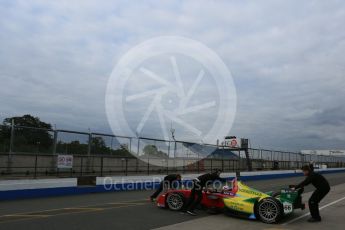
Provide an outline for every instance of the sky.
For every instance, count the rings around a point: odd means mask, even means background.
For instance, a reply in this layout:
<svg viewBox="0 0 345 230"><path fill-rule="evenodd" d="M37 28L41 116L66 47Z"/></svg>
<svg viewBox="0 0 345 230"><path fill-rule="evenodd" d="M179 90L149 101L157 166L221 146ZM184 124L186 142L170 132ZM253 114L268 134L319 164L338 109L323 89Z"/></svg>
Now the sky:
<svg viewBox="0 0 345 230"><path fill-rule="evenodd" d="M27 114L35 115L59 128L83 131L112 132L106 112L105 96L112 72L123 56L136 45L158 36L180 36L200 42L216 53L222 60L231 73L236 91L236 115L228 134L249 138L253 147L286 150L317 149L345 149L345 67L344 63L345 43L345 1L314 1L310 0L288 1L270 0L258 1L74 1L30 1L0 0L0 119ZM205 103L219 96L215 90L210 75L207 71L198 98L197 103ZM196 78L199 64L187 61L177 55L177 63L189 74L181 75L188 89ZM211 124L217 113L208 108L207 113L191 115L188 119L201 127L205 124ZM139 136L161 137L156 117L152 117ZM125 107L126 120L135 128L144 114ZM147 66L165 76L170 76L172 69L162 68L163 59ZM142 78L138 88L128 87L126 92L154 89L149 80ZM194 139L182 131L182 127L175 126L177 139ZM148 104L137 102L135 108L147 108Z"/></svg>

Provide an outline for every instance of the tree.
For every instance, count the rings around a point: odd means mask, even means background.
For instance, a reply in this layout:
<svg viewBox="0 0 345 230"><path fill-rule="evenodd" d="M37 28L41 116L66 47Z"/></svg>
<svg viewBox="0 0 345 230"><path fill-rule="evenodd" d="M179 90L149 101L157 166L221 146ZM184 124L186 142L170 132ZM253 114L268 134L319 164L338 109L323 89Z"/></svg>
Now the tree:
<svg viewBox="0 0 345 230"><path fill-rule="evenodd" d="M3 122L4 125L11 125L12 121L13 120L14 120L14 124L18 126L23 126L37 128L47 129L51 129L52 128L51 124L41 121L38 117L34 117L31 115L27 115L29 114L20 117L17 117L5 118Z"/></svg>
<svg viewBox="0 0 345 230"><path fill-rule="evenodd" d="M168 157L168 154L162 151L158 150L157 146L153 145L146 145L143 149L144 156L145 155L151 156L155 157L166 158Z"/></svg>
<svg viewBox="0 0 345 230"><path fill-rule="evenodd" d="M134 158L134 156L129 152L128 147L126 144L122 144L121 146L120 144L120 148L115 150L111 150L112 155L122 157Z"/></svg>
<svg viewBox="0 0 345 230"><path fill-rule="evenodd" d="M37 117L29 115L25 115L20 117L11 117L3 120L3 125L0 125L0 152L5 152L9 151L9 148L11 136L11 125L13 120L15 125L14 146L14 151L19 152L28 152L35 153L39 152L44 153L52 153L53 141L52 132L52 125L42 121ZM102 136L94 136L91 140L91 154L99 154L112 155L122 157L133 157L129 151L126 144L122 145L115 139L116 142L121 146L117 149L112 149L111 147L107 146ZM81 154L86 155L88 150L88 143L82 143L78 140L70 140L67 142L61 140L57 142L56 151L58 153L73 154Z"/></svg>
<svg viewBox="0 0 345 230"><path fill-rule="evenodd" d="M16 125L15 132L14 146L16 151L31 152L35 152L40 149L43 151L48 151L52 146L53 140L52 135L48 132L52 128L51 124L41 121L38 117L34 117L30 115L26 115L19 117L15 117L5 118L3 121L4 129L2 132L2 137L4 141L8 140L9 141L11 137L11 125L13 120L15 127Z"/></svg>
<svg viewBox="0 0 345 230"><path fill-rule="evenodd" d="M0 152L4 152L4 153L9 151L9 147L10 143L9 138L7 138L8 134L10 131L7 126L1 126L0 124Z"/></svg>
<svg viewBox="0 0 345 230"><path fill-rule="evenodd" d="M144 155L156 155L158 151L157 147L154 145L146 145L143 150Z"/></svg>
<svg viewBox="0 0 345 230"><path fill-rule="evenodd" d="M91 152L94 154L107 154L111 151L109 147L107 147L105 142L103 138L99 136L95 137L92 137L91 142Z"/></svg>

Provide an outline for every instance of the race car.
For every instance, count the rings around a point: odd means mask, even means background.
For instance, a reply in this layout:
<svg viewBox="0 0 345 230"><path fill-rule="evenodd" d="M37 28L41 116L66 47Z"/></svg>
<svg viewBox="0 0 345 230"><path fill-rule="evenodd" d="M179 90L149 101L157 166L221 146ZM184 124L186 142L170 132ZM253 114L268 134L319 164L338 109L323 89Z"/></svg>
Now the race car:
<svg viewBox="0 0 345 230"><path fill-rule="evenodd" d="M269 224L279 222L284 216L292 213L294 209L304 209L305 205L302 202L301 193L302 195L303 190L293 190L289 188L283 189L278 192L270 192L264 193L249 187L235 178L231 183L231 186L224 186L221 191L216 190L216 191L205 190L202 192L202 196L201 206L213 212L222 212L234 216L242 216L251 219L257 219ZM177 211L183 208L190 195L190 190L184 189L177 190L168 190L157 198L157 207L168 208Z"/></svg>

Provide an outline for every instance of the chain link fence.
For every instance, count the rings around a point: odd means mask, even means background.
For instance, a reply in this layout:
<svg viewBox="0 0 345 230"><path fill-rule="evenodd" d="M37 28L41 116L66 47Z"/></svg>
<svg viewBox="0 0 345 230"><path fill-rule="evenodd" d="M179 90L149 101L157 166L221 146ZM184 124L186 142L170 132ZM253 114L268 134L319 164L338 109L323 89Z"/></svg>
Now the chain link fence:
<svg viewBox="0 0 345 230"><path fill-rule="evenodd" d="M77 177L87 175L101 176L114 175L137 175L164 174L176 172L185 173L198 173L212 170L218 168L226 172L245 171L249 167L245 152L248 151L250 160L253 170L290 169L296 169L312 161L317 165L325 165L329 167L345 167L345 157L337 156L306 155L295 152L287 152L259 149L231 149L225 146L190 143L180 141L118 136L100 133L45 129L17 126L2 126L0 128L0 174L1 178L26 177ZM73 167L69 169L57 169L57 157L63 155L73 155Z"/></svg>

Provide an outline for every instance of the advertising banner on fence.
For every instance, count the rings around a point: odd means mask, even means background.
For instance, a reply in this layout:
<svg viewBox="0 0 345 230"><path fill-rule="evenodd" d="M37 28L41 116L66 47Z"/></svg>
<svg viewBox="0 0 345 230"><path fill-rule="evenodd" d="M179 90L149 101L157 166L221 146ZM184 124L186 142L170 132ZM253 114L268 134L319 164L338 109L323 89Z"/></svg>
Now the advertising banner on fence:
<svg viewBox="0 0 345 230"><path fill-rule="evenodd" d="M58 155L57 160L57 168L62 169L71 169L73 166L73 156L71 155Z"/></svg>

